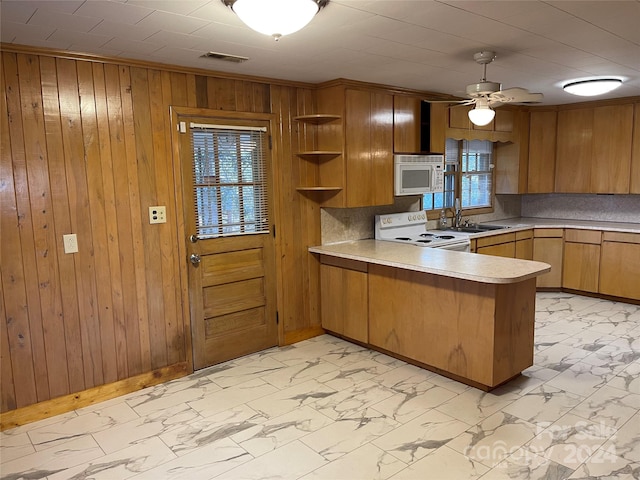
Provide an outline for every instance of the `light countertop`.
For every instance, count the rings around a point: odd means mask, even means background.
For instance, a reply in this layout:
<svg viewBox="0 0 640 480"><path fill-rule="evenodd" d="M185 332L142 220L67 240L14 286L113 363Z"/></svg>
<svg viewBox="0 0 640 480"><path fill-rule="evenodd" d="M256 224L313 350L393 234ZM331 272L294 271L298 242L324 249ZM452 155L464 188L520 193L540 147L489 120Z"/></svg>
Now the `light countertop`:
<svg viewBox="0 0 640 480"><path fill-rule="evenodd" d="M546 263L453 251L424 247L420 247L393 242L370 240L358 240L308 248L310 252L325 255L433 274L485 283L502 284L520 282L550 271L551 267Z"/></svg>
<svg viewBox="0 0 640 480"><path fill-rule="evenodd" d="M535 228L569 228L593 230L601 230L617 232L634 233L640 233L640 223L631 223L581 220L565 219L555 219L528 217L514 218L484 222L480 222L495 225L501 225L510 227L508 231L517 231L518 229ZM491 234L502 233L505 231L499 230L487 233ZM640 222L640 211L638 214L638 221ZM478 238L474 234L471 238ZM481 236L486 236L484 232Z"/></svg>

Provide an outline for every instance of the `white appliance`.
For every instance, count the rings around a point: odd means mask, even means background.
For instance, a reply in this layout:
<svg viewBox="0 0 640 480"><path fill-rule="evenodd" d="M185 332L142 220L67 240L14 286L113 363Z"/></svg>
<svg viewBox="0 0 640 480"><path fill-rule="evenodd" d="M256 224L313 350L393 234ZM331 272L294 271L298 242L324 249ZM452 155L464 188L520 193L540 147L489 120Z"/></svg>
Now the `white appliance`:
<svg viewBox="0 0 640 480"><path fill-rule="evenodd" d="M396 154L394 157L394 192L396 196L411 195L418 195L427 193L442 192L444 188L444 155L440 154Z"/></svg>
<svg viewBox="0 0 640 480"><path fill-rule="evenodd" d="M458 251L470 252L470 243L469 234L461 232L452 231L426 230L427 216L425 210L416 212L407 212L375 216L375 239L403 243L424 247L439 248Z"/></svg>

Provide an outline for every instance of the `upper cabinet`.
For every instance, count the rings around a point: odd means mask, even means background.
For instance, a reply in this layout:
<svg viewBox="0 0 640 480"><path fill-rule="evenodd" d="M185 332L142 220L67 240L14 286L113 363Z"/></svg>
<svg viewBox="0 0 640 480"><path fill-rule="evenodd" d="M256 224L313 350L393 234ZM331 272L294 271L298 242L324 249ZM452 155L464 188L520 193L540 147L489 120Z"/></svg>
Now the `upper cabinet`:
<svg viewBox="0 0 640 480"><path fill-rule="evenodd" d="M630 193L630 182L632 143L634 124L634 105L630 103L595 106L583 106L575 108L559 110L557 122L557 138L555 184L555 192L562 193Z"/></svg>
<svg viewBox="0 0 640 480"><path fill-rule="evenodd" d="M393 149L395 153L417 153L421 151L422 115L421 103L423 103L419 98L400 95L394 95L393 100Z"/></svg>
<svg viewBox="0 0 640 480"><path fill-rule="evenodd" d="M530 111L529 134L528 168L527 183L527 193L553 193L554 189L556 146L557 112L553 110L551 111Z"/></svg>
<svg viewBox="0 0 640 480"><path fill-rule="evenodd" d="M640 194L640 101L635 103L634 108L634 125L632 143L632 155L631 168L630 189L630 193L635 194Z"/></svg>
<svg viewBox="0 0 640 480"><path fill-rule="evenodd" d="M313 151L301 152L297 155L312 162L317 172L312 178L316 183L303 186L297 189L315 199L324 207L357 207L393 204L393 96L383 91L364 88L354 88L346 84L334 83L317 90L317 113L328 121L312 125L315 130ZM306 124L313 123L305 115L297 120ZM304 153L312 154L305 157Z"/></svg>

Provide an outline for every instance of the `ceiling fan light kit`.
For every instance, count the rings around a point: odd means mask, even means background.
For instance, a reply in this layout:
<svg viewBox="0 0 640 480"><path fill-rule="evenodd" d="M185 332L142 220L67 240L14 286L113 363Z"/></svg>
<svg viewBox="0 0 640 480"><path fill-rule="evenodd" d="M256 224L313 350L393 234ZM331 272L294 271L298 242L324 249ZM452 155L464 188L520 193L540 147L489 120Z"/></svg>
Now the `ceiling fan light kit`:
<svg viewBox="0 0 640 480"><path fill-rule="evenodd" d="M283 36L296 32L308 24L318 12L322 8L328 4L330 0L221 0L225 5L230 7L238 16L240 20L252 29L260 33L271 36L277 41Z"/></svg>
<svg viewBox="0 0 640 480"><path fill-rule="evenodd" d="M473 109L468 112L468 116L471 122L477 126L484 126L490 123L495 117L495 111L490 107L497 107L507 103L539 103L544 96L540 93L531 93L527 89L520 87L514 87L503 90L501 83L486 80L486 66L496 58L495 52L491 51L482 51L474 54L474 59L478 64L483 65L483 75L481 80L477 83L467 85L466 89L466 93L469 99L457 101L435 101L435 103L456 103L462 105L476 105Z"/></svg>
<svg viewBox="0 0 640 480"><path fill-rule="evenodd" d="M572 81L564 85L562 89L571 94L581 96L595 96L607 93L621 86L623 80L616 78L594 78L596 79L591 79Z"/></svg>
<svg viewBox="0 0 640 480"><path fill-rule="evenodd" d="M490 108L487 101L483 99L479 99L476 103L474 109L472 109L468 112L468 116L470 120L474 125L479 126L484 126L490 123L494 119L495 115L495 111Z"/></svg>

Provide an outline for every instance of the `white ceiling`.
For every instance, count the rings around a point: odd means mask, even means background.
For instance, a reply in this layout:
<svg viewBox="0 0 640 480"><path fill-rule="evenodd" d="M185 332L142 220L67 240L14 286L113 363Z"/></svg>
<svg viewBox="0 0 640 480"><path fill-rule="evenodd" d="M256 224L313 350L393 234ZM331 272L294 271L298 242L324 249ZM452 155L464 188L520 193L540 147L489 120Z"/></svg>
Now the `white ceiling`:
<svg viewBox="0 0 640 480"><path fill-rule="evenodd" d="M545 95L544 104L561 104L586 100L563 92L559 85L571 79L611 74L624 79L624 85L606 98L640 95L640 0L619 1L432 0L333 0L302 30L278 41L250 30L219 0L0 0L0 35L2 42L129 58L241 74L316 83L338 78L344 78L463 96L466 85L480 80L483 68L474 62L473 53L482 50L495 50L498 58L487 68L487 79L503 83L503 88L520 86ZM240 64L201 58L207 50L250 57L250 61Z"/></svg>

